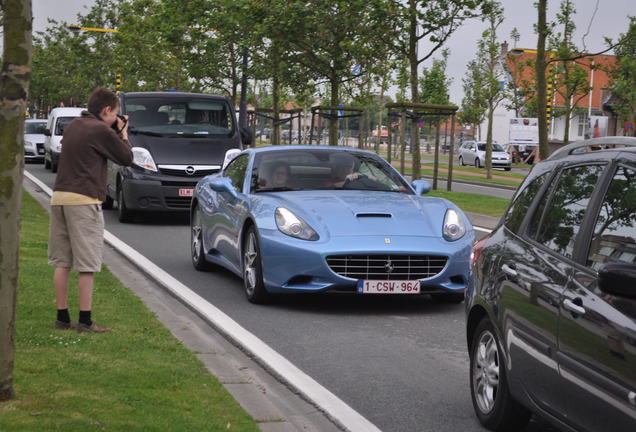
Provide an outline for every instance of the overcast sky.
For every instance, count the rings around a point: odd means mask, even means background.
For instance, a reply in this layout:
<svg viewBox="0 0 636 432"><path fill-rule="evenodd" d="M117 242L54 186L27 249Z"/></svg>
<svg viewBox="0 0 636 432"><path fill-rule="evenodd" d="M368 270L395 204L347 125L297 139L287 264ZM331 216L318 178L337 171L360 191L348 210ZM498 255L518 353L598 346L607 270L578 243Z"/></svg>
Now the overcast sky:
<svg viewBox="0 0 636 432"><path fill-rule="evenodd" d="M574 4L577 11L575 22L577 27L575 43L582 49L584 34L587 52L595 52L604 49L604 36L615 39L620 34L627 30L628 14L636 15L635 0L575 0ZM447 45L450 51L448 73L453 79L451 90L451 101L458 104L462 102L462 80L466 65L475 55L477 41L486 25L477 19L465 24L451 37ZM511 48L513 44L509 34L516 26L521 36L518 47L529 48L536 48L536 37L533 28L537 15L533 0L502 0L506 17L499 30L499 39L508 41ZM94 0L33 0L34 31L46 30L48 18L75 24L77 13L85 14L94 3ZM553 19L558 9L560 0L549 0L549 19ZM420 48L425 51L426 46Z"/></svg>

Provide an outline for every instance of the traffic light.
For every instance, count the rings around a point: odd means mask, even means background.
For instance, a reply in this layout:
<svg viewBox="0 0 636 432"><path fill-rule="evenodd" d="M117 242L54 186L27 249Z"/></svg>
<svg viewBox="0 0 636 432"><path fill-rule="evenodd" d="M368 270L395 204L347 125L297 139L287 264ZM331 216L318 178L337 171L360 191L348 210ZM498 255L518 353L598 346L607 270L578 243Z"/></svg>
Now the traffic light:
<svg viewBox="0 0 636 432"><path fill-rule="evenodd" d="M115 80L115 89L118 94L121 90L122 82L122 74L120 73L116 73Z"/></svg>

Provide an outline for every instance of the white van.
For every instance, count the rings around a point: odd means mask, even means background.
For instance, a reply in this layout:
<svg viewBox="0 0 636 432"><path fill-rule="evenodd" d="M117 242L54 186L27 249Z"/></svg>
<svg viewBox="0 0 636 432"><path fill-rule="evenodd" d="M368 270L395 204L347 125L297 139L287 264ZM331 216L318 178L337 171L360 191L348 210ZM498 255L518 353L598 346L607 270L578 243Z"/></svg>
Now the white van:
<svg viewBox="0 0 636 432"><path fill-rule="evenodd" d="M51 169L53 173L57 172L60 154L62 150L61 142L65 127L75 118L80 117L85 108L65 107L59 107L53 109L49 115L47 126L45 133L44 148L45 152L44 157L45 169Z"/></svg>

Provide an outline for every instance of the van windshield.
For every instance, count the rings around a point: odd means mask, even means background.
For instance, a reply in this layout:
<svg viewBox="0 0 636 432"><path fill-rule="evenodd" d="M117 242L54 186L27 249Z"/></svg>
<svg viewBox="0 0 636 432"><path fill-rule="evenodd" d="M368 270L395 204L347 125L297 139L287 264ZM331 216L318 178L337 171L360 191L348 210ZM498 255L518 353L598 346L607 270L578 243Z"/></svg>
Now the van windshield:
<svg viewBox="0 0 636 432"><path fill-rule="evenodd" d="M180 97L163 98L159 97L131 97L125 99L125 112L129 117L129 122L133 132L144 132L169 136L181 136L204 137L212 135L231 135L233 131L233 117L228 104L224 101L204 98Z"/></svg>
<svg viewBox="0 0 636 432"><path fill-rule="evenodd" d="M76 116L72 117L59 117L56 122L55 128L54 135L63 135L66 127L70 122L76 118L78 117Z"/></svg>

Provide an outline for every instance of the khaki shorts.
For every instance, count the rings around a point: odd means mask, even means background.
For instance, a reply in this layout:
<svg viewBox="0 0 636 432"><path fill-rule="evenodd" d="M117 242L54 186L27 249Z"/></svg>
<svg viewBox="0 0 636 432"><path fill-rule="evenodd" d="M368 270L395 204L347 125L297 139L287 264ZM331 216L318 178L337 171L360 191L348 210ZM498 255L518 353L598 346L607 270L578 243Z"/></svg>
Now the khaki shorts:
<svg viewBox="0 0 636 432"><path fill-rule="evenodd" d="M48 250L48 263L56 267L71 268L79 272L97 272L101 270L102 260L104 221L101 205L96 204L88 205L69 205L61 206L57 205L51 206L51 217Z"/></svg>

